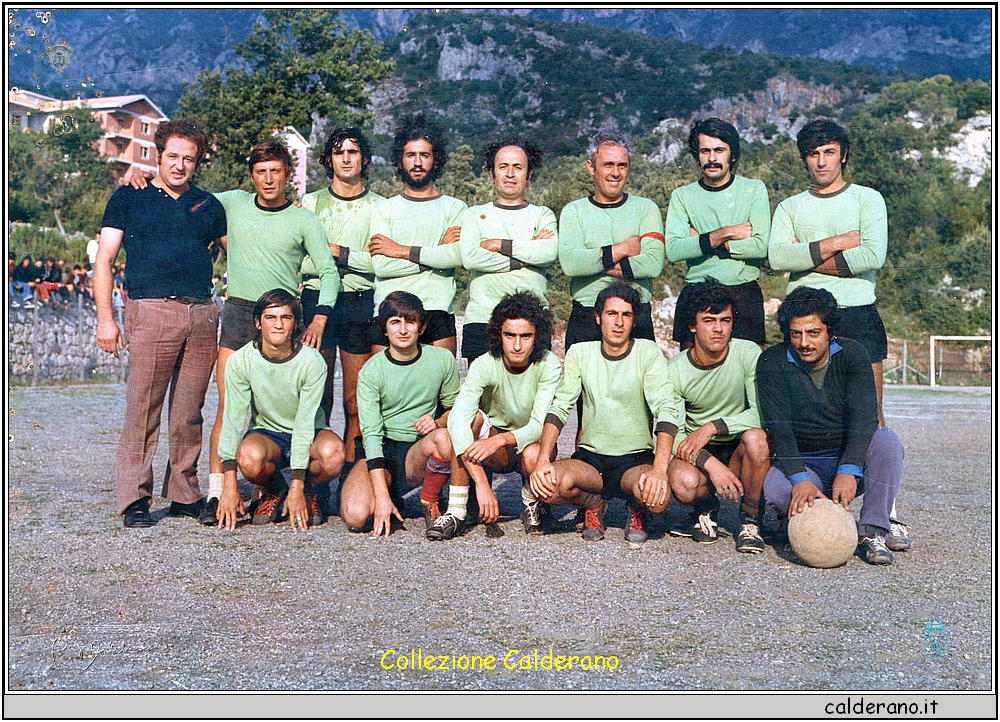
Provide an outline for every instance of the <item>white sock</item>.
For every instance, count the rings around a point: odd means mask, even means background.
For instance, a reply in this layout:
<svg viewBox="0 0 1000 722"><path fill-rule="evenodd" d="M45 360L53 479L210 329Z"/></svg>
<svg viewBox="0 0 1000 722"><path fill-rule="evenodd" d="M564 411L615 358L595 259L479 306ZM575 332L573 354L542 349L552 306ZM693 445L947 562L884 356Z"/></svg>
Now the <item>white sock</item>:
<svg viewBox="0 0 1000 722"><path fill-rule="evenodd" d="M467 513L467 502L469 494L469 486L451 486L449 496L449 506L446 512L461 520L465 520Z"/></svg>
<svg viewBox="0 0 1000 722"><path fill-rule="evenodd" d="M895 500L894 500L889 516L890 520L894 521L898 521Z"/></svg>
<svg viewBox="0 0 1000 722"><path fill-rule="evenodd" d="M530 488L529 484L526 483L522 485L521 495L523 504L527 506L530 504L539 502L537 498Z"/></svg>
<svg viewBox="0 0 1000 722"><path fill-rule="evenodd" d="M209 473L209 490L207 498L209 499L216 498L216 499L220 498L224 488L224 473Z"/></svg>

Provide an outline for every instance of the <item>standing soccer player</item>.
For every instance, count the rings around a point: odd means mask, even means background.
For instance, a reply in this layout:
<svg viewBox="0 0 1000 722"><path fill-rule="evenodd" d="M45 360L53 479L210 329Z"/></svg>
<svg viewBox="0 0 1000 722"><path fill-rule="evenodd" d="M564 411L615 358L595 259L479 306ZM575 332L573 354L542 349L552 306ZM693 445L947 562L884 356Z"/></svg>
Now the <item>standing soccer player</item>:
<svg viewBox="0 0 1000 722"><path fill-rule="evenodd" d="M467 207L463 201L439 193L434 185L448 158L443 132L438 126L418 116L404 122L394 135L391 158L404 185L403 193L378 204L373 211L370 230L372 235L368 247L376 277L374 301L377 306L393 291L405 291L415 294L421 301L426 313L426 326L420 342L446 348L455 354L457 346L453 301L456 292L455 269L463 264L459 244L462 216ZM372 350L376 352L389 345L384 334Z"/></svg>
<svg viewBox="0 0 1000 722"><path fill-rule="evenodd" d="M734 126L718 118L709 118L696 123L691 129L688 142L690 152L701 169L702 177L697 182L677 188L671 195L665 223L665 247L667 260L672 262L687 261L687 270L684 288L677 298L673 338L685 350L695 342L685 320L691 317L685 308L690 292L690 285L711 277L734 290L732 337L752 341L763 348L766 342L762 292L758 282L762 261L767 255L770 224L770 209L767 191L763 182L736 175L734 171L740 156L740 138Z"/></svg>
<svg viewBox="0 0 1000 722"><path fill-rule="evenodd" d="M323 224L333 257L341 276L341 289L324 334L323 354L329 370L324 402L328 420L332 405L336 347L339 343L343 378L343 406L345 417L346 471L356 459L356 447L360 439L356 393L357 377L360 369L368 359L377 334L377 325L374 320L374 273L371 256L366 249L370 236L370 221L373 209L384 198L365 187L372 152L369 140L358 128L340 126L329 133L320 162L331 180L330 187L305 195L302 199L303 207L314 212ZM307 257L302 264L302 302L306 324L314 317L321 285L311 258Z"/></svg>
<svg viewBox="0 0 1000 722"><path fill-rule="evenodd" d="M547 207L528 204L523 198L529 182L541 164L542 152L536 145L520 137L508 136L490 143L483 152L483 159L497 192L497 198L491 203L470 207L463 216L460 244L463 265L470 271L469 296L463 328L462 356L470 362L486 353L490 343L486 329L493 310L504 296L525 291L532 293L547 307L545 268L556 260L558 246L555 215Z"/></svg>

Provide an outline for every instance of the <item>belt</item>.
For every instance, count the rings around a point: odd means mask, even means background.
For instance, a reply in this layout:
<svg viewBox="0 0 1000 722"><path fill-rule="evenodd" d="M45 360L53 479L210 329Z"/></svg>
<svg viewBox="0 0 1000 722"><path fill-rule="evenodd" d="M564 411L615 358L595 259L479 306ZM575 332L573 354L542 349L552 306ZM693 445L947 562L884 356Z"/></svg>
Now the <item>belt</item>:
<svg viewBox="0 0 1000 722"><path fill-rule="evenodd" d="M196 305L214 303L211 297L201 298L203 297L177 296L169 296L164 299L178 302L187 305Z"/></svg>

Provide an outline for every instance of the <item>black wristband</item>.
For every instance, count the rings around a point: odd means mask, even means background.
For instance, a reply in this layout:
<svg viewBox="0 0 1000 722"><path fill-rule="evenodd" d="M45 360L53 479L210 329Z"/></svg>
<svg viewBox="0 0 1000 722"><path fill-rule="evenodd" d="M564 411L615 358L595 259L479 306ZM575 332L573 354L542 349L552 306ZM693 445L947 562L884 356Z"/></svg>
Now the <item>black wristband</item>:
<svg viewBox="0 0 1000 722"><path fill-rule="evenodd" d="M414 246L409 248L408 255L408 260L419 265L420 263L420 256L421 246Z"/></svg>
<svg viewBox="0 0 1000 722"><path fill-rule="evenodd" d="M347 268L349 260L350 248L345 246L340 246L340 251L338 257L334 260L338 268Z"/></svg>
<svg viewBox="0 0 1000 722"><path fill-rule="evenodd" d="M305 481L306 477L307 470L303 468L301 469L290 469L290 478L292 481L296 480L300 480Z"/></svg>
<svg viewBox="0 0 1000 722"><path fill-rule="evenodd" d="M630 282L634 280L634 274L628 257L624 257L618 262L622 272L623 280Z"/></svg>
<svg viewBox="0 0 1000 722"><path fill-rule="evenodd" d="M809 244L809 250L812 262L815 268L819 266L824 262L821 251L819 241L815 241Z"/></svg>
<svg viewBox="0 0 1000 722"><path fill-rule="evenodd" d="M222 460L222 466L223 472L232 471L238 471L238 467L237 463L235 459L230 459L228 460Z"/></svg>
<svg viewBox="0 0 1000 722"><path fill-rule="evenodd" d="M843 277L853 277L853 274L842 251L837 253L833 257L840 276Z"/></svg>
<svg viewBox="0 0 1000 722"><path fill-rule="evenodd" d="M658 421L655 427L655 433L666 433L673 436L677 436L678 426L670 422Z"/></svg>
<svg viewBox="0 0 1000 722"><path fill-rule="evenodd" d="M501 244L500 253L505 256L512 257L513 255L513 239L501 239Z"/></svg>
<svg viewBox="0 0 1000 722"><path fill-rule="evenodd" d="M702 255L708 256L713 255L715 250L712 246L709 233L702 233L699 237L699 244Z"/></svg>
<svg viewBox="0 0 1000 722"><path fill-rule="evenodd" d="M698 454L695 460L695 466L700 470L706 473L705 464L714 457L710 452L703 448Z"/></svg>
<svg viewBox="0 0 1000 722"><path fill-rule="evenodd" d="M376 458L372 459L367 459L367 465L369 472L373 471L377 469L387 469L388 467L387 460L384 458Z"/></svg>
<svg viewBox="0 0 1000 722"><path fill-rule="evenodd" d="M613 258L612 246L608 245L601 248L602 264L605 271L612 269L615 265Z"/></svg>
<svg viewBox="0 0 1000 722"><path fill-rule="evenodd" d="M552 414L547 414L546 418L544 423L553 425L554 426L561 431L564 427L564 423L556 415Z"/></svg>

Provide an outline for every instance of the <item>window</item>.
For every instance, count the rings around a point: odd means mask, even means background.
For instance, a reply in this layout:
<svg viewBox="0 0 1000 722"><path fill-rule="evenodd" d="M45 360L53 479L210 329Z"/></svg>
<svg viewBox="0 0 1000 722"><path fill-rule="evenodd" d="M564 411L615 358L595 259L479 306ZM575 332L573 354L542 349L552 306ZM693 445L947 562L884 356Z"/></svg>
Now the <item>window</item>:
<svg viewBox="0 0 1000 722"><path fill-rule="evenodd" d="M149 123L143 122L142 121L141 128L141 133L144 135L149 135L149 130L150 128Z"/></svg>
<svg viewBox="0 0 1000 722"><path fill-rule="evenodd" d="M149 148L144 146L141 149L140 155L142 159L148 159L149 157Z"/></svg>

